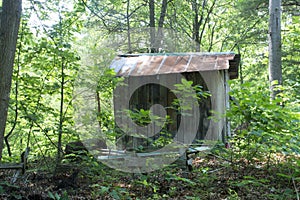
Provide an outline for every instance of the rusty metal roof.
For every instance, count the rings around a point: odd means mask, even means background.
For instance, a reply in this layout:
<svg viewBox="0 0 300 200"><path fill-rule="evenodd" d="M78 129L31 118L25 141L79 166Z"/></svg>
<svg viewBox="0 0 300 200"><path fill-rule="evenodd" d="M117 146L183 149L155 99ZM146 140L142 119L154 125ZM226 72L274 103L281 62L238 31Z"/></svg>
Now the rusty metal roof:
<svg viewBox="0 0 300 200"><path fill-rule="evenodd" d="M114 59L110 67L115 70L117 76L145 76L161 74L167 74L189 72L203 71L228 70L231 78L238 78L238 68L240 57L238 54L230 53L173 53L171 54L134 54L120 55Z"/></svg>

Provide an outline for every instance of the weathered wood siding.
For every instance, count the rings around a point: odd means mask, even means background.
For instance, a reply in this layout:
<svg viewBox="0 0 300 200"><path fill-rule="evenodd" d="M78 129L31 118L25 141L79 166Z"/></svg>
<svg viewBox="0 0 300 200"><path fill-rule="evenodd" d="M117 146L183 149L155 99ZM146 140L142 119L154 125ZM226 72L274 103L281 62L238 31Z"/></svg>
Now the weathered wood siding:
<svg viewBox="0 0 300 200"><path fill-rule="evenodd" d="M188 81L193 81L193 85L198 85L202 86L203 91L208 91L208 88L199 72L193 72L189 73L184 73L179 76L175 74L157 75L157 78L161 84L147 84L137 88L131 97L129 103L129 107L131 111L143 109L148 111L152 105L157 104L162 105L165 109L167 114L172 122L164 128L171 134L170 137L174 137L176 134L181 121L181 117L180 113L175 110L171 108L173 103L176 98L175 94L170 90L175 88L171 88L163 87L168 83L180 83L183 75ZM211 98L209 97L205 99L201 99L198 103L199 104L200 116L199 124L195 124L195 126L198 126L198 131L194 142L205 139L205 138L210 122L209 116L211 116L211 112L212 107ZM160 132L154 136L149 138L150 140L129 136L122 137L119 141L122 147L130 149L139 147L141 145L145 147L149 146L155 139L159 138ZM143 82L147 77L129 77L128 83L133 87ZM179 141L186 141L186 138L175 138ZM118 94L122 96L128 94L128 92L124 90L124 94ZM183 137L181 136L177 135L177 137Z"/></svg>

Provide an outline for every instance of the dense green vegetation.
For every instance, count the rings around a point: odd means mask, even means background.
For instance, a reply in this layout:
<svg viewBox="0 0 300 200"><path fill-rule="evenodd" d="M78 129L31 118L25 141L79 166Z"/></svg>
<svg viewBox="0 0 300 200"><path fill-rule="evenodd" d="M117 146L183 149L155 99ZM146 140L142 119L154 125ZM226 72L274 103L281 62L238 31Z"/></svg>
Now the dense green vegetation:
<svg viewBox="0 0 300 200"><path fill-rule="evenodd" d="M299 2L291 0L282 0L282 55L283 85L279 88L281 92L276 100L270 100L268 77L268 1L226 0L173 0L169 1L147 0L124 1L118 0L41 1L25 0L23 4L23 11L17 46L9 111L6 129L2 162L7 163L19 162L21 154L27 146L31 147L27 172L12 184L12 177L15 170L0 171L0 198L17 199L73 199L81 197L88 199L288 199L299 199L300 185L300 66L300 23ZM85 153L68 157L63 157L65 145L70 142L79 140L83 133L76 123L76 118L80 117L79 104L86 103L80 96L80 92L90 90L88 94L96 96L97 118L86 117L82 120L96 120L105 136L113 142L118 133L114 124L112 92L118 81L114 74L108 67L115 56L121 53L178 52L196 52L226 52L231 51L241 54L239 78L230 82L232 101L226 117L230 120L233 137L227 139L232 146L226 149L223 143L215 146L212 151L195 155L193 172L188 172L175 164L164 169L146 174L128 174L110 169Z"/></svg>

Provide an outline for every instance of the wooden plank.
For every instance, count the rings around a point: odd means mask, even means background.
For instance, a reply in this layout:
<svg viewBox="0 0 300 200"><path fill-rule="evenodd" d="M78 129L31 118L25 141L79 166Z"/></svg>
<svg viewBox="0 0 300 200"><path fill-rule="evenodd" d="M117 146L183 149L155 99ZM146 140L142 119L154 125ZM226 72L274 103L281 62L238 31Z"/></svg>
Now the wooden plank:
<svg viewBox="0 0 300 200"><path fill-rule="evenodd" d="M22 172L24 175L26 167L27 163L27 161L30 149L28 146L23 153L21 155L21 163L3 164L0 165L0 169L22 169Z"/></svg>
<svg viewBox="0 0 300 200"><path fill-rule="evenodd" d="M14 164L2 164L0 165L0 169L23 169L24 165L23 163L16 163Z"/></svg>
<svg viewBox="0 0 300 200"><path fill-rule="evenodd" d="M152 157L166 155L174 155L178 156L180 155L179 152L150 152L148 153L137 153L137 157Z"/></svg>
<svg viewBox="0 0 300 200"><path fill-rule="evenodd" d="M139 153L133 154L127 153L121 154L107 155L101 156L103 155L96 157L100 160L108 160L119 159L123 159L135 157L153 157L167 155L174 156L178 156L180 155L179 152L150 152L146 153Z"/></svg>
<svg viewBox="0 0 300 200"><path fill-rule="evenodd" d="M212 149L212 147L210 146L201 146L197 147L189 147L187 150L187 154L195 153L204 151L208 151Z"/></svg>

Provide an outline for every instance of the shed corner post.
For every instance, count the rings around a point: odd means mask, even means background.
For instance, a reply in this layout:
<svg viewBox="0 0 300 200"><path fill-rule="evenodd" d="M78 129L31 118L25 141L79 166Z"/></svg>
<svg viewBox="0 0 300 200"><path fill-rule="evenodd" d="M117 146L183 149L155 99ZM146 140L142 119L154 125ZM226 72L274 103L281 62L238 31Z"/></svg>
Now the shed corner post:
<svg viewBox="0 0 300 200"><path fill-rule="evenodd" d="M230 91L229 82L228 82L230 79L228 70L224 70L224 79L225 95L225 113L226 115L226 111L230 108L230 102L229 93ZM225 129L224 134L225 134L223 138L224 138L224 141L222 142L226 143L226 138L231 137L230 121L229 121L226 116L225 119L225 127L224 125Z"/></svg>

